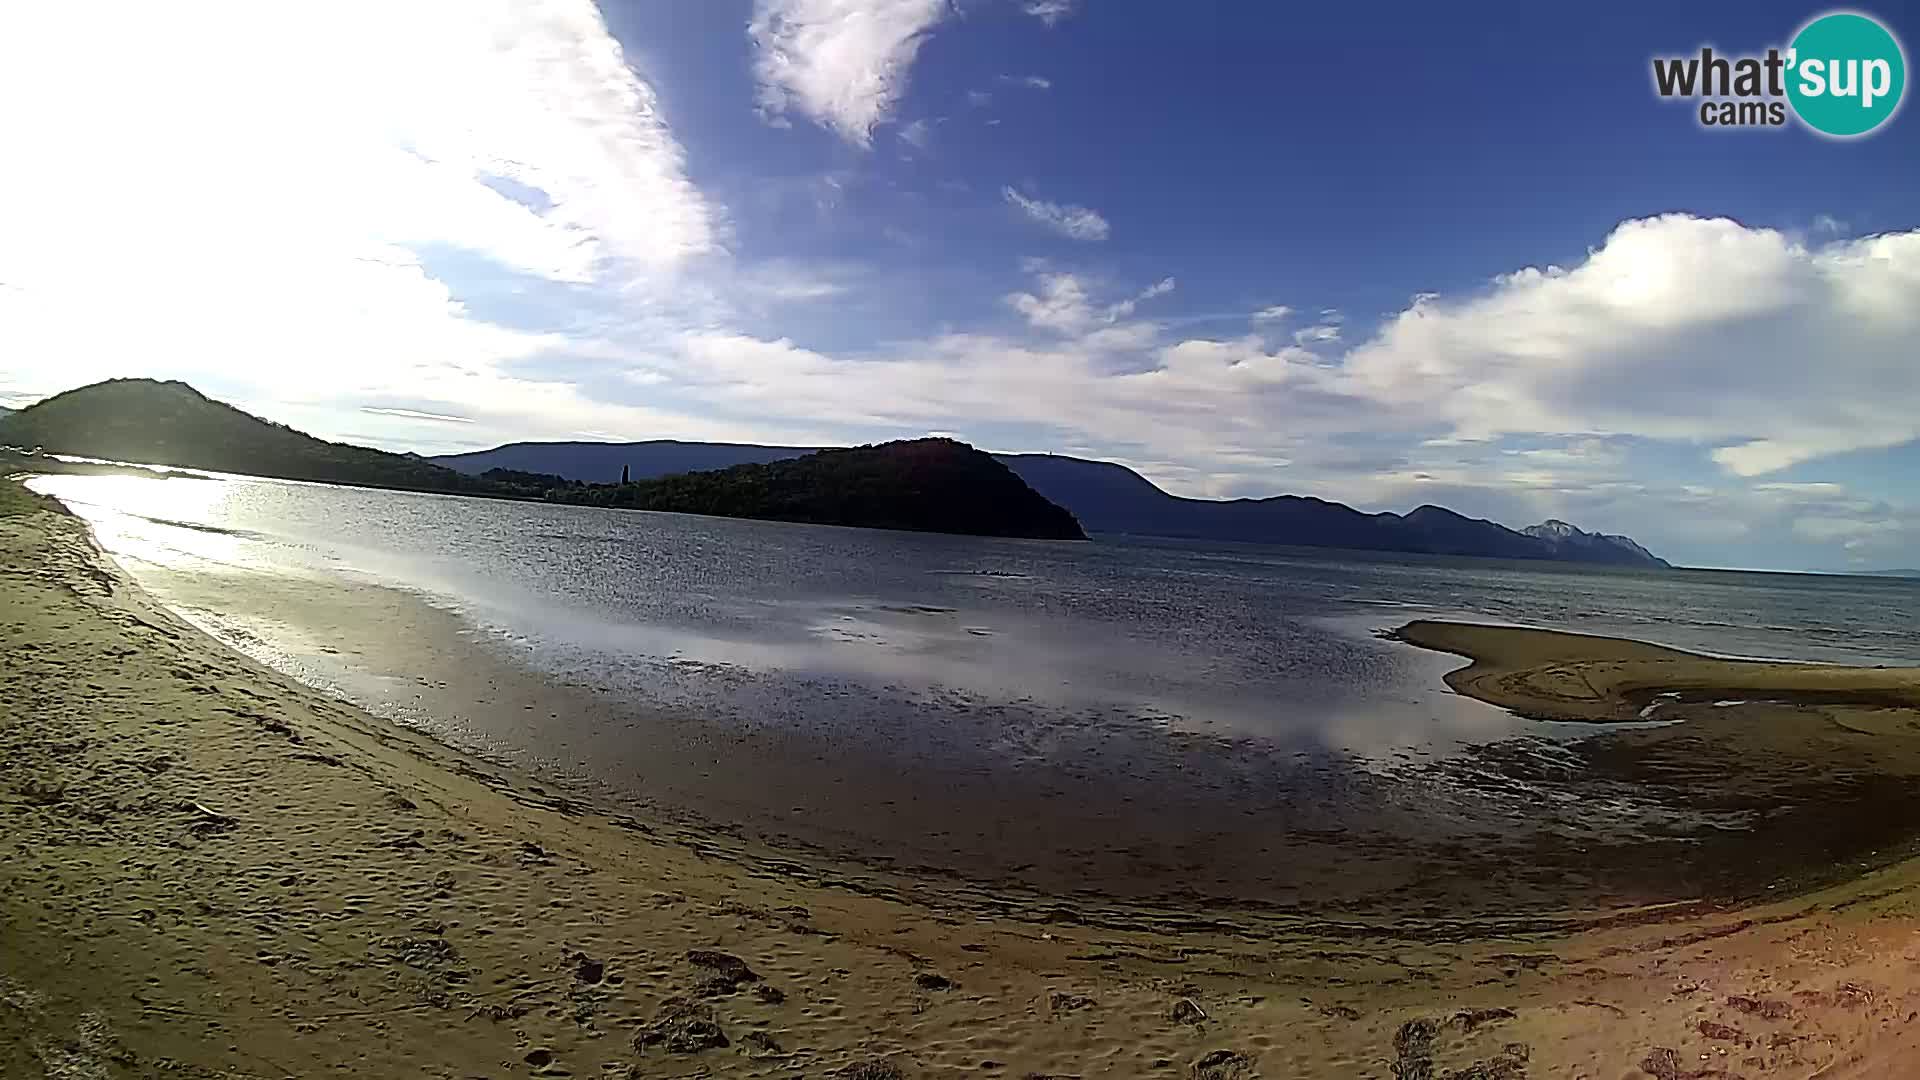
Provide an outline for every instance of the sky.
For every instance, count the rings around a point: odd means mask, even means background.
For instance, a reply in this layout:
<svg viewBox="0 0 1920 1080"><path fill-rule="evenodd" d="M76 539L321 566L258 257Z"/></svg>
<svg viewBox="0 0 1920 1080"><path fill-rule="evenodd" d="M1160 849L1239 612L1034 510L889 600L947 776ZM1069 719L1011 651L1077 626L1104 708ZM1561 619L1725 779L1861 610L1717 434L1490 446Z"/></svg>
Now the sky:
<svg viewBox="0 0 1920 1080"><path fill-rule="evenodd" d="M1652 56L1781 47L1821 8L1761 3L1385 5L1120 0L348 0L303 6L214 0L187 6L110 2L9 6L0 15L0 406L118 375L184 379L208 394L325 437L435 454L525 439L685 438L818 445L946 433L996 451L1055 451L1124 462L1175 493L1209 498L1308 493L1379 511L1436 503L1518 527L1552 516L1633 537L1678 563L1786 570L1920 565L1920 121L1908 107L1870 137L1838 142L1797 127L1713 131L1651 89ZM1920 13L1890 5L1874 13L1905 42L1920 41Z"/></svg>

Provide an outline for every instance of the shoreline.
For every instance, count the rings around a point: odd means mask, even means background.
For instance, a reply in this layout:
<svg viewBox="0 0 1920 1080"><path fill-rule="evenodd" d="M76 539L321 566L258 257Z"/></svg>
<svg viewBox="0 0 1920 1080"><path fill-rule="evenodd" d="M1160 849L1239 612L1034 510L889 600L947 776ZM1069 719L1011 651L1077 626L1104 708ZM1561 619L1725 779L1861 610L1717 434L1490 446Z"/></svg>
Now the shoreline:
<svg viewBox="0 0 1920 1080"><path fill-rule="evenodd" d="M1743 1075L1879 1075L1920 1047L1902 1022L1920 996L1903 954L1920 946L1920 871L1905 863L1809 896L1729 914L1647 920L1563 937L1517 928L1343 927L1329 920L1264 920L1233 911L1076 910L1074 901L1012 903L982 885L971 897L904 873L866 881L665 822L607 816L271 673L161 610L95 548L82 524L0 484L0 595L6 596L0 742L0 1073L21 1075L84 1064L111 1075L283 1076L343 1067L406 1075L729 1075L1434 1076L1689 1075L1712 1064Z"/></svg>
<svg viewBox="0 0 1920 1080"><path fill-rule="evenodd" d="M1415 620L1385 634L1391 639L1468 659L1468 664L1447 674L1446 681L1455 691L1540 720L1613 723L1643 720L1642 711L1659 696L1672 695L1683 701L1758 698L1780 702L1920 709L1920 668L1862 667L1780 661L1719 658L1641 642L1565 632L1471 623Z"/></svg>

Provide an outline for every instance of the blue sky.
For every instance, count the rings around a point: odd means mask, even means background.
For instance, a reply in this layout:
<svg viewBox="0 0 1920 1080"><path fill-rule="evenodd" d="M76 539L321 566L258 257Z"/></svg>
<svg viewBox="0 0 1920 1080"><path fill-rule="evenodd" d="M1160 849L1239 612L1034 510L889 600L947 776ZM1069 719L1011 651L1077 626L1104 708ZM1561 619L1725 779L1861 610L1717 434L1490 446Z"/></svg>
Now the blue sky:
<svg viewBox="0 0 1920 1080"><path fill-rule="evenodd" d="M1519 526L1550 515L1633 536L1681 562L1786 568L1909 565L1920 559L1920 370L1920 131L1908 109L1871 137L1842 143L1788 128L1713 132L1651 90L1650 56L1783 45L1820 7L1757 4L1475 5L1470 16L1415 6L1131 3L1117 0L691 0L410 5L353 0L298 14L214 3L188 14L126 9L126 33L103 44L80 12L0 15L0 134L17 150L0 179L0 399L14 404L110 374L176 377L318 434L434 453L522 438L703 438L820 444L947 431L994 450L1057 450L1124 461L1183 495L1312 493L1379 510L1436 502ZM1920 29L1891 7L1875 12L1905 41Z"/></svg>

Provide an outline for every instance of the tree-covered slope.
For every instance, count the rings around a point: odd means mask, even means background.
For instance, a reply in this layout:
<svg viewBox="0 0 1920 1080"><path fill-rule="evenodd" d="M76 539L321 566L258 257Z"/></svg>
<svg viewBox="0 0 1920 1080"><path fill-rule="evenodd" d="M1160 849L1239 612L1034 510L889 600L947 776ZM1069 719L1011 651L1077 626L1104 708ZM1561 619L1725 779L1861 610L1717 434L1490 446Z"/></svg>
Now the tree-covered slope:
<svg viewBox="0 0 1920 1080"><path fill-rule="evenodd" d="M554 500L605 506L799 522L1013 537L1085 539L1073 515L1044 498L992 456L952 439L929 438L813 453L790 459L660 477L631 483L560 489L548 496Z"/></svg>
<svg viewBox="0 0 1920 1080"><path fill-rule="evenodd" d="M281 424L272 423L206 397L183 382L120 378L71 390L0 418L0 444L60 453L155 465L166 465L270 477L426 491L504 494L489 480L470 477L416 457L318 439Z"/></svg>

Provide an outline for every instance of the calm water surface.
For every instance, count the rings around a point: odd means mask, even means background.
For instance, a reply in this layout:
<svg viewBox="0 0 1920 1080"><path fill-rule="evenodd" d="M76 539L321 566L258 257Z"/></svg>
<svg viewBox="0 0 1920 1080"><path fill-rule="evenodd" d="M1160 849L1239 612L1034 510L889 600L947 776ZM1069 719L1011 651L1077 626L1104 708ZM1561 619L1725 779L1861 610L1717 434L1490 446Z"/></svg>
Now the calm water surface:
<svg viewBox="0 0 1920 1080"><path fill-rule="evenodd" d="M612 789L639 789L742 818L777 809L857 844L866 816L911 802L929 815L902 851L929 859L1034 833L1043 853L1085 846L1045 832L1062 813L1033 814L1023 798L1083 809L1103 799L1216 821L1228 805L1300 828L1419 812L1420 828L1482 829L1485 793L1384 786L1396 763L1437 759L1509 735L1564 741L1592 733L1576 725L1537 725L1448 692L1439 677L1460 661L1374 638L1373 631L1419 617L1465 618L1623 636L1720 654L1870 664L1920 664L1920 581L1700 571L1644 572L1430 557L1355 558L1310 549L1115 539L1076 543L975 539L490 501L240 479L49 476L33 482L90 520L103 544L149 588L231 642L261 644L268 659L314 653L330 634L378 635L381 627L294 628L255 600L300 585L387 585L423 600L531 676L593 694L606 708L558 708L537 725L518 712L480 724L491 746L589 774ZM1185 834L1160 837L1142 810L1142 835L1197 862L1263 843L1272 829L1213 834L1199 851ZM486 711L457 675L409 688L409 706L429 714ZM724 774L755 752L792 764L722 792ZM376 710L406 672L338 684ZM662 747L700 732L700 752ZM953 804L927 811L930 797L951 789ZM395 641L390 662L422 655ZM812 789L837 785L837 797L813 801ZM1008 815L972 830L971 817ZM890 778L914 789L887 795Z"/></svg>

